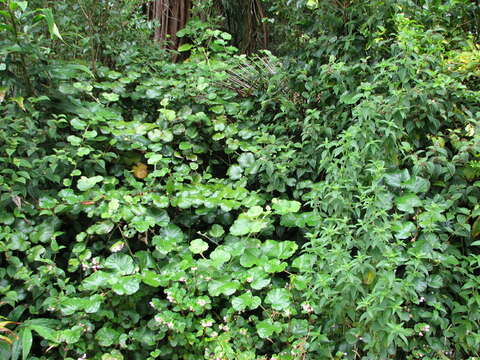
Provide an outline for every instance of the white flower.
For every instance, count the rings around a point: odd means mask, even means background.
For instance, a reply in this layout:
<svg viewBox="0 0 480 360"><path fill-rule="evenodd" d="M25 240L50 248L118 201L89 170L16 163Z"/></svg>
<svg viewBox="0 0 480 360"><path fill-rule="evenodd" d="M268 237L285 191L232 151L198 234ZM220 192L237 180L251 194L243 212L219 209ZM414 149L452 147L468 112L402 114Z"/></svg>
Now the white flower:
<svg viewBox="0 0 480 360"><path fill-rule="evenodd" d="M124 248L125 244L124 242L118 242L116 243L112 246L110 250L114 253L117 252L121 251Z"/></svg>
<svg viewBox="0 0 480 360"><path fill-rule="evenodd" d="M172 303L175 301L175 300L169 291L168 293L167 291L167 300Z"/></svg>
<svg viewBox="0 0 480 360"><path fill-rule="evenodd" d="M198 305L203 307L204 306L205 306L207 302L203 299L198 299L197 302Z"/></svg>
<svg viewBox="0 0 480 360"><path fill-rule="evenodd" d="M211 320L202 320L201 325L204 327L211 327L213 325L213 321Z"/></svg>
<svg viewBox="0 0 480 360"><path fill-rule="evenodd" d="M308 313L314 312L313 311L313 309L311 305L307 303L302 303L301 306L303 310L304 311Z"/></svg>

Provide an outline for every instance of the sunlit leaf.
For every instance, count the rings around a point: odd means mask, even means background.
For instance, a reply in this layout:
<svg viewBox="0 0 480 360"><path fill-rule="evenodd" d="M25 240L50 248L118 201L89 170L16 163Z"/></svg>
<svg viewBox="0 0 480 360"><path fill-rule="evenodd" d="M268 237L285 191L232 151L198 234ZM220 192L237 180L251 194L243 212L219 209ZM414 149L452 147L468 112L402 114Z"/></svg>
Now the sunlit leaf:
<svg viewBox="0 0 480 360"><path fill-rule="evenodd" d="M42 13L44 14L51 37L53 38L55 37L61 40L63 40L63 39L55 22L52 9L48 8L43 8L45 9L41 9Z"/></svg>

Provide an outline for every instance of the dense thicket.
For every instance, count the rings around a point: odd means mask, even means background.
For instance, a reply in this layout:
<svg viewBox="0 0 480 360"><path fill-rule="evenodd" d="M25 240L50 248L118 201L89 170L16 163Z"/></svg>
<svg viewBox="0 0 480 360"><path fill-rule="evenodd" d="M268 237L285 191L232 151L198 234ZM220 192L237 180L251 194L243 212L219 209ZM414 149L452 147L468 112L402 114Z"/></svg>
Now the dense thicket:
<svg viewBox="0 0 480 360"><path fill-rule="evenodd" d="M0 0L0 315L13 322L0 324L15 331L0 343L1 359L96 359L273 360L334 359L477 359L480 346L478 276L480 269L479 144L479 9L477 3L464 0L280 1L196 2L189 25L176 34L184 41L177 51L166 51L152 41L158 23L148 21L146 1L24 1ZM269 33L270 50L247 57L238 55L232 41L242 47L240 32L250 36L247 48L259 48ZM252 21L233 24L228 12L243 4Z"/></svg>

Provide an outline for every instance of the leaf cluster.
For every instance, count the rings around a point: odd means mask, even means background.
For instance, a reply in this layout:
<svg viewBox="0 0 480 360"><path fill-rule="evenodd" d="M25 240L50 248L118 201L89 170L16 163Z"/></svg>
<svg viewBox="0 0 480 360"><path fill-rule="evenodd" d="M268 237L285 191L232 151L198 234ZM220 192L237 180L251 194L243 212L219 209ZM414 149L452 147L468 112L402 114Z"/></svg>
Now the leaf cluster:
<svg viewBox="0 0 480 360"><path fill-rule="evenodd" d="M477 58L473 23L466 21L475 9L467 1L453 1L431 6L425 1L380 2L302 1L270 1L270 11L277 16L279 34L284 34L281 20L285 18L302 41L294 45L286 34L279 49L286 54L279 59L271 54L267 64L278 64L273 72L252 71L269 79L251 79L248 93L241 93L231 74L250 65L244 58L231 56L230 35L196 19L178 35L190 39L179 50L189 58L177 64L162 56L150 60L141 39L118 62L96 54L94 64L67 58L52 23L35 31L56 35L36 38L25 30L34 27L34 13L49 14L43 10L30 13L27 2L8 1L18 7L5 16L4 27L22 24L18 37L10 30L1 69L5 74L0 101L0 311L18 338L0 345L2 359L150 359L238 359L242 360L355 359L474 359L480 347L478 276L480 223L478 155L480 151ZM102 55L115 54L113 45L135 41L126 33L103 44L92 34L85 44L102 44ZM59 3L55 15L67 29L79 13L68 18L66 10L84 3ZM112 3L100 1L88 8L98 21L103 21L95 6L110 6L119 19L126 15ZM97 28L87 23L88 32Z"/></svg>

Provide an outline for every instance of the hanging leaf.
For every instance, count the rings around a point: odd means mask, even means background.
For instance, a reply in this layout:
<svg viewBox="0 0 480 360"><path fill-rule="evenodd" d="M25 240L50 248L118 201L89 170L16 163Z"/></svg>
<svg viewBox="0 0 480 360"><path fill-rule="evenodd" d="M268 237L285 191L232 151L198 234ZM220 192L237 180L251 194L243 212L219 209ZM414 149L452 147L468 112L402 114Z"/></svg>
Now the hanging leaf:
<svg viewBox="0 0 480 360"><path fill-rule="evenodd" d="M10 100L15 102L23 111L26 111L24 104L24 98L22 97L13 97L15 98L11 98Z"/></svg>
<svg viewBox="0 0 480 360"><path fill-rule="evenodd" d="M478 217L473 224L472 229L472 233L471 231L472 238L477 238L480 234L480 217Z"/></svg>
<svg viewBox="0 0 480 360"><path fill-rule="evenodd" d="M4 87L0 87L0 103L2 103L3 102L8 89L9 88Z"/></svg>
<svg viewBox="0 0 480 360"><path fill-rule="evenodd" d="M368 285L372 284L376 276L376 272L374 270L370 270L364 277L363 279L363 283L366 285Z"/></svg>
<svg viewBox="0 0 480 360"><path fill-rule="evenodd" d="M0 333L8 333L8 334L13 336L16 338L18 338L18 336L11 330L6 327L8 325L14 324L18 324L17 322L9 321L1 321L0 324ZM9 343L7 344L12 344L13 342L12 338L8 336L5 336L1 335L0 337L0 341L3 341Z"/></svg>
<svg viewBox="0 0 480 360"><path fill-rule="evenodd" d="M29 354L31 349L33 340L32 337L32 333L30 328L25 328L21 331L20 335L22 346L22 358L23 360L27 360Z"/></svg>
<svg viewBox="0 0 480 360"><path fill-rule="evenodd" d="M53 14L52 9L41 9L47 23L48 28L52 39L53 38L55 37L63 41L63 39L55 22Z"/></svg>
<svg viewBox="0 0 480 360"><path fill-rule="evenodd" d="M193 45L191 44L184 44L178 47L178 51L183 52L187 51L193 48Z"/></svg>

